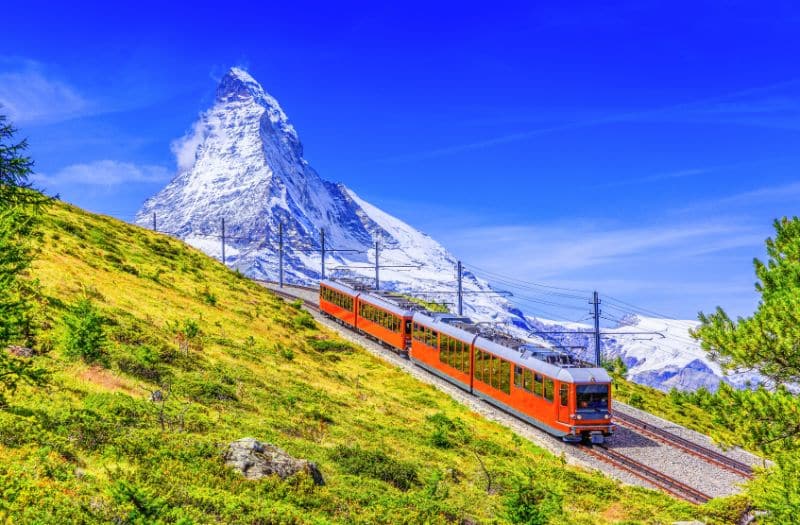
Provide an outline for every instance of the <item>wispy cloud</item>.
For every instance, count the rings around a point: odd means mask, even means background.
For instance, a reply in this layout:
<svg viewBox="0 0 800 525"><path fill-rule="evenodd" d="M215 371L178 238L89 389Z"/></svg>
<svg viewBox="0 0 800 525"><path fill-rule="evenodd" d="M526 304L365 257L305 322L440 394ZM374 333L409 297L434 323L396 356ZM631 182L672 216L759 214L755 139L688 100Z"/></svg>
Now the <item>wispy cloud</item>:
<svg viewBox="0 0 800 525"><path fill-rule="evenodd" d="M112 187L124 184L134 184L163 183L169 180L172 174L166 167L155 165L140 165L112 160L101 160L90 163L70 165L51 175L45 174L38 174L33 178L34 182L49 189L56 189L66 186L79 185L101 187Z"/></svg>
<svg viewBox="0 0 800 525"><path fill-rule="evenodd" d="M14 123L23 124L55 122L77 116L90 109L90 104L75 88L64 81L46 74L44 66L38 62L22 59L2 58L0 64L0 111L8 116Z"/></svg>
<svg viewBox="0 0 800 525"><path fill-rule="evenodd" d="M774 204L790 202L794 203L800 200L800 182L792 182L787 184L766 186L713 199L698 201L676 211L678 213L695 213L699 211L739 209L766 204Z"/></svg>
<svg viewBox="0 0 800 525"><path fill-rule="evenodd" d="M711 254L734 248L757 245L764 237L744 226L710 223L706 224L611 228L602 229L586 225L524 226L498 226L469 229L453 233L448 243L456 251L473 254L477 264L484 267L506 268L511 264L519 274L535 276L539 279L560 278L575 270L604 267L623 263L627 264L639 257L650 259L658 256L662 261L684 259L688 257Z"/></svg>
<svg viewBox="0 0 800 525"><path fill-rule="evenodd" d="M510 300L527 311L548 317L575 320L588 308L586 301L592 290L631 301L671 315L689 319L694 318L697 311L713 309L717 304L733 305L736 313L745 313L753 307L752 256L760 254L765 232L746 224L723 221L695 223L663 223L639 226L580 223L565 223L540 226L503 226L468 228L452 232L442 240L456 253L463 254L465 267L502 289L509 290L515 295ZM525 282L564 287L572 291L566 296L552 290L526 286Z"/></svg>
<svg viewBox="0 0 800 525"><path fill-rule="evenodd" d="M411 161L421 160L460 153L528 139L541 135L614 123L636 121L656 117L662 117L679 113L713 110L720 112L724 107L730 109L732 105L742 108L749 106L752 113L761 103L737 102L739 99L767 94L774 91L800 85L800 79L792 79L763 86L734 91L722 94L649 109L616 112L595 118L578 120L517 133L509 134L441 148L382 159L383 162Z"/></svg>

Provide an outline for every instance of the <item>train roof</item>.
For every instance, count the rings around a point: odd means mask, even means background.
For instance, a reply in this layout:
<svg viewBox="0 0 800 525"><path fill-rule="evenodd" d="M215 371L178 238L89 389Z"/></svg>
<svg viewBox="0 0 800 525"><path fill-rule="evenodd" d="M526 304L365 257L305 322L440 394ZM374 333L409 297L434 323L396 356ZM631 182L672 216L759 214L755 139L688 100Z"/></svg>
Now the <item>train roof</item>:
<svg viewBox="0 0 800 525"><path fill-rule="evenodd" d="M362 302L367 302L403 317L409 317L416 311L425 309L424 308L410 301L405 297L399 294L388 291L380 291L372 290L362 282L354 279L339 279L335 280L323 280L320 284L358 298Z"/></svg>
<svg viewBox="0 0 800 525"><path fill-rule="evenodd" d="M432 316L429 312L416 312L413 317L414 321L426 325L439 332L466 342L474 343L477 349L489 352L516 365L522 366L565 382L610 382L610 377L605 369L601 368L581 366L583 363L572 358L567 354L536 346L527 341L503 333L483 330L467 318L451 315ZM463 322L465 318L468 322Z"/></svg>
<svg viewBox="0 0 800 525"><path fill-rule="evenodd" d="M387 296L380 296L369 293L364 293L359 296L359 302L368 303L377 306L397 315L403 317L410 317L413 315L413 311L409 308L405 308L401 305L389 300Z"/></svg>
<svg viewBox="0 0 800 525"><path fill-rule="evenodd" d="M337 281L329 280L324 280L320 282L320 286L325 286L329 288L334 289L346 294L356 297L361 294L361 291L347 283Z"/></svg>

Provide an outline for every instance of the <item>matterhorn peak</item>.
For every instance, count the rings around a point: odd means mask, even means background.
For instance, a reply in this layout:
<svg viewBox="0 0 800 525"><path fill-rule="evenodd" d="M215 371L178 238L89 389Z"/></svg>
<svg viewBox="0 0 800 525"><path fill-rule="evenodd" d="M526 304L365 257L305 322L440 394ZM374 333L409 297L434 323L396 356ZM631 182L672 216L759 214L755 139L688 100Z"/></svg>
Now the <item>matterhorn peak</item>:
<svg viewBox="0 0 800 525"><path fill-rule="evenodd" d="M221 79L217 88L217 99L222 101L240 98L247 98L260 99L266 95L263 88L248 72L241 68L237 67L232 67Z"/></svg>

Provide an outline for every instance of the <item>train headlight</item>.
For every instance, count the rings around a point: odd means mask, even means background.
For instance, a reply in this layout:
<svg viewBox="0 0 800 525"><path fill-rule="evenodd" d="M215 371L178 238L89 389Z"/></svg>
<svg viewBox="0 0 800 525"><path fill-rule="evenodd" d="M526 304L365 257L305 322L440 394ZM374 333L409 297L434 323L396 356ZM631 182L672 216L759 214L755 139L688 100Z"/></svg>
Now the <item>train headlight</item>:
<svg viewBox="0 0 800 525"><path fill-rule="evenodd" d="M610 419L611 417L611 415L609 414L605 414L604 417L604 419Z"/></svg>
<svg viewBox="0 0 800 525"><path fill-rule="evenodd" d="M579 414L575 417L579 420L583 419L582 415Z"/></svg>

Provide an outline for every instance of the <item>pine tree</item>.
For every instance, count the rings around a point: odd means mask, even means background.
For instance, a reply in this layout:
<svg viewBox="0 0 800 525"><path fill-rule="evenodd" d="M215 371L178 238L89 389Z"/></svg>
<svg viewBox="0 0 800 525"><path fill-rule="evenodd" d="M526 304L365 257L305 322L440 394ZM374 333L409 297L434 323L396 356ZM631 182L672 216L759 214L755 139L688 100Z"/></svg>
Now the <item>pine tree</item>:
<svg viewBox="0 0 800 525"><path fill-rule="evenodd" d="M14 142L15 129L9 124L4 116L0 115L0 406L6 403L2 392L13 392L20 381L35 383L42 382L42 373L26 362L15 358L6 351L6 345L17 340L26 321L28 310L24 295L25 288L20 278L30 264L32 257L29 241L35 222L36 214L48 199L32 189L29 180L34 162L23 154L27 146L27 141Z"/></svg>
<svg viewBox="0 0 800 525"><path fill-rule="evenodd" d="M800 383L800 219L795 217L775 220L776 236L766 241L768 259L765 263L755 258L756 288L762 299L753 315L732 320L721 307L709 315L699 314L701 325L693 334L701 343L703 348L727 370L757 370L772 383L754 390L738 391L724 384L715 396L708 397L702 403L716 421L737 435L737 445L755 449L775 460L775 466L760 476L750 485L749 493L756 506L767 511L760 523L799 523L800 487L796 476L800 470L800 398L791 391Z"/></svg>

